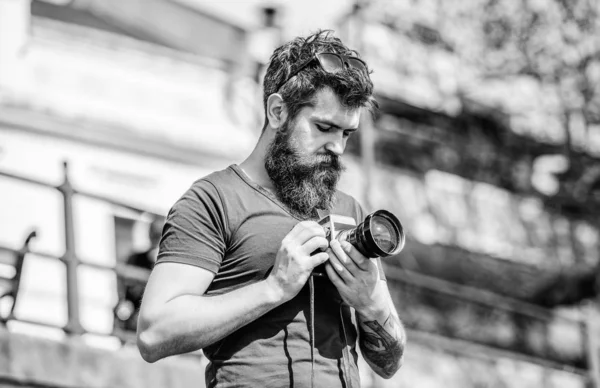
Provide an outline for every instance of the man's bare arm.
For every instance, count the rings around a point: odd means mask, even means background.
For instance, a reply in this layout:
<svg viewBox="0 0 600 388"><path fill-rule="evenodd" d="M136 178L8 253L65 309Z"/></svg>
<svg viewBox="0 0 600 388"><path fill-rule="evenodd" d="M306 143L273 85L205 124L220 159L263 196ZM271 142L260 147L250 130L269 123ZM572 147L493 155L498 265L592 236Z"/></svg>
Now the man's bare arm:
<svg viewBox="0 0 600 388"><path fill-rule="evenodd" d="M388 306L380 311L373 311L366 316L360 313L356 313L357 317L359 332L359 345L363 356L372 369L379 375L384 378L390 378L398 371L402 364L403 357L406 341L405 331L390 298ZM387 289L385 282L382 282L384 287Z"/></svg>
<svg viewBox="0 0 600 388"><path fill-rule="evenodd" d="M182 278L193 277L197 284L210 284L213 275L207 271L200 268L180 264L164 263L156 266L147 287L138 322L138 347L143 358L149 362L154 362L165 357L199 350L221 339L269 311L284 301L274 288L269 286L266 280L217 296L203 296L204 289L200 292L189 290L185 293L171 297L160 295L165 282L185 282ZM203 276L208 279L202 281Z"/></svg>

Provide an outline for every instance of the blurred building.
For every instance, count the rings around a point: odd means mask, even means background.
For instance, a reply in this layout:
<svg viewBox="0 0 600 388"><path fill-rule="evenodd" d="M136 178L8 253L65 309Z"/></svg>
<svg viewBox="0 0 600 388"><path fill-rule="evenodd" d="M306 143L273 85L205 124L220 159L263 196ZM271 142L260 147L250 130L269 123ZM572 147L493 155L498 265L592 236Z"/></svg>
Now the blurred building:
<svg viewBox="0 0 600 388"><path fill-rule="evenodd" d="M592 381L597 350L591 342L598 334L588 323L597 310L576 304L595 294L583 292L563 308L567 292L556 285L569 279L595 279L600 247L597 204L594 189L599 145L594 134L571 151L570 169L561 166L564 144L559 135L561 124L556 112L557 90L523 77L500 82L484 78L476 57L484 51L463 52L476 34L460 23L460 14L471 15L478 10L455 5L436 11L439 2L401 2L369 1L341 8L337 28L346 41L362 52L373 72L382 112L373 123L365 122L359 136L351 139L342 186L371 210L384 207L399 215L410 236L405 250L384 265L401 316L409 331L407 358L402 371L389 382L376 378L363 366L364 386L465 387L583 387ZM31 230L37 230L23 269L19 298L9 330L59 338L82 332L89 343L117 347L113 310L118 300L118 278L114 270L130 253L147 249L146 229L155 214L163 215L196 178L244 159L254 145L263 121L259 81L265 54L288 32L275 20L275 7L257 15L255 24L214 12L195 1L121 0L118 5L103 0L45 1L0 0L0 215L0 246L17 251ZM72 274L77 274L78 326L70 326L73 317ZM76 189L71 214L64 213L66 187ZM0 270L12 271L7 255L0 255ZM82 265L65 266L69 249ZM572 187L585 187L585 196L573 195Z"/></svg>
<svg viewBox="0 0 600 388"><path fill-rule="evenodd" d="M370 62L382 111L366 141L373 149L354 143L355 154L361 154L366 199L372 209L383 207L394 211L405 222L411 240L396 260L386 260L388 279L395 279L397 303L414 342L446 350L446 354L435 352L436 367L429 368L408 356L403 382L411 384L427 375L432 386L442 386L581 387L598 383L597 306L600 226L598 222L599 194L600 76L598 4L583 1L570 3L491 1L458 3L422 0L389 2L376 0L359 2L343 20L341 28Z"/></svg>
<svg viewBox="0 0 600 388"><path fill-rule="evenodd" d="M109 336L113 329L113 308L117 300L116 274L101 267L113 267L133 252L144 250L148 243L146 228L153 214L165 215L172 204L197 178L236 161L252 150L258 133L255 65L247 53L249 31L236 23L172 1L125 1L114 7L103 1L48 2L47 1L0 1L0 167L4 173L45 183L48 187L6 177L0 179L2 202L0 206L0 246L17 249L31 230L37 230L37 238L31 241L32 250L59 258L65 253L65 219L62 194L52 186L60 186L66 177L63 163L68 163L68 180L74 189L92 196L74 195L73 202L75 256L85 264L79 267L80 319L85 331ZM15 315L21 319L63 327L68 320L64 263L30 254L25 263ZM16 330L28 330L25 324L10 321L8 326ZM30 331L41 333L43 328L31 327Z"/></svg>
<svg viewBox="0 0 600 388"><path fill-rule="evenodd" d="M11 297L0 300L0 317L9 319L6 325L12 334L1 341L10 352L2 355L2 374L8 373L10 383L33 381L69 386L164 386L189 381L203 381L203 363L179 360L180 365L193 364L193 368L144 366L135 349L123 349L113 356L102 356L84 348L69 346L61 350L44 343L30 344L15 333L25 333L55 339L82 338L86 344L117 349L134 334L119 332L114 309L122 295L122 273L118 270L130 254L148 249L148 228L155 215L164 216L177 198L198 178L237 161L252 150L259 130L257 65L248 52L249 28L235 20L173 1L121 1L117 7L104 1L0 1L0 6L0 161L2 202L0 206L0 278L15 278L14 259L29 232L36 230L21 270L18 298L10 317ZM78 362L87 359L95 365L116 364L107 370L92 368L89 374L66 373L84 367ZM24 354L38 356L39 362L28 372ZM52 363L64 357L62 364Z"/></svg>

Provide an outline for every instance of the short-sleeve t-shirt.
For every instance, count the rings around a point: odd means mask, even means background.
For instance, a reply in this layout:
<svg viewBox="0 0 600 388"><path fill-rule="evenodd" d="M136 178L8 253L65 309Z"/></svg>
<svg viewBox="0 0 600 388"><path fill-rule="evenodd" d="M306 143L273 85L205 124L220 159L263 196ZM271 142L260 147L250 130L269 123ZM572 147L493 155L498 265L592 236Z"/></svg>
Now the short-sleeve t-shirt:
<svg viewBox="0 0 600 388"><path fill-rule="evenodd" d="M338 292L326 277L314 277L314 349L310 347L310 294L307 286L293 299L277 307L219 341L205 348L204 353L209 361L206 371L206 387L310 387L311 363L314 370L315 386L330 387L359 387L356 346L357 335L347 306L343 306ZM215 276L205 294L209 296L222 294L264 279L273 265L282 240L300 220L292 215L271 193L255 183L235 164L224 170L213 173L195 182L170 210L163 232L157 263L174 262L197 266L212 272ZM338 190L331 213L351 217L359 223L364 217L362 209L354 198Z"/></svg>

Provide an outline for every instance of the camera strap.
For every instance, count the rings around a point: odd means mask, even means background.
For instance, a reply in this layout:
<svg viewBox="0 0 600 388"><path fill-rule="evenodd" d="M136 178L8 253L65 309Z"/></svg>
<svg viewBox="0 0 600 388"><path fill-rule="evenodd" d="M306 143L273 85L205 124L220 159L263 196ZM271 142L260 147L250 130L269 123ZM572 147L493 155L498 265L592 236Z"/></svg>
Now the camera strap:
<svg viewBox="0 0 600 388"><path fill-rule="evenodd" d="M309 292L310 296L309 307L309 327L311 358L311 382L310 384L311 388L314 388L314 373L315 355L314 357L315 349L315 334L314 327L315 307L314 296L315 292L314 287L314 273L309 278ZM318 219L322 219L331 213L328 210L316 209L317 211Z"/></svg>
<svg viewBox="0 0 600 388"><path fill-rule="evenodd" d="M310 307L310 336L311 358L311 388L314 388L314 365L315 361L314 354L315 344L314 321L315 310L314 301L314 277L312 274L309 278Z"/></svg>

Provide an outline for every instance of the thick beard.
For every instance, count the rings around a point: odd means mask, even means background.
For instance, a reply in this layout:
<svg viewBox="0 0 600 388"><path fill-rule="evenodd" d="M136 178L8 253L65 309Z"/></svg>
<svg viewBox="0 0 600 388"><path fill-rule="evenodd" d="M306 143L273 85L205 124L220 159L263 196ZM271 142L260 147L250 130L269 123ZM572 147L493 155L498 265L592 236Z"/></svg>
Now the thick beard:
<svg viewBox="0 0 600 388"><path fill-rule="evenodd" d="M278 199L290 209L292 213L303 218L315 217L316 209L330 209L334 203L336 187L344 167L341 162L340 157L332 153L312 156L305 155L294 147L291 141L291 129L286 121L269 146L265 162L265 167L268 174L275 187Z"/></svg>

